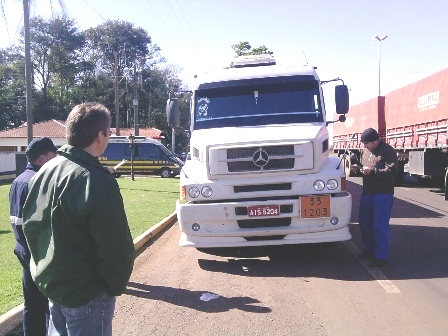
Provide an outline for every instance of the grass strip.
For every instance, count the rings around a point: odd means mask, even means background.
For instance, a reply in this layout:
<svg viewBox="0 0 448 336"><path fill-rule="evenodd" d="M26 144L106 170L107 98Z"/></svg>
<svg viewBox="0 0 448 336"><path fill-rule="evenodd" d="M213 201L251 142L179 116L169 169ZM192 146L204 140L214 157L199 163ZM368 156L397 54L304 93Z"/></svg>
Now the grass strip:
<svg viewBox="0 0 448 336"><path fill-rule="evenodd" d="M170 214L175 210L175 203L179 196L179 183L178 179L169 178L147 177L136 177L134 181L127 177L117 179L120 187L131 232L133 238L138 236ZM10 184L0 185L0 305L0 315L23 302L21 279L21 267L13 251L15 241L14 236L9 219L9 194Z"/></svg>

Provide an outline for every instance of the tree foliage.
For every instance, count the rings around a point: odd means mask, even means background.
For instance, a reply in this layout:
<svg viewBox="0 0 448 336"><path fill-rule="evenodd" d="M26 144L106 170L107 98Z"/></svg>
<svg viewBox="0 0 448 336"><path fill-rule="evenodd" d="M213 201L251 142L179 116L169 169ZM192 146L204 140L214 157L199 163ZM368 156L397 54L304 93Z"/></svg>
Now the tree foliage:
<svg viewBox="0 0 448 336"><path fill-rule="evenodd" d="M244 42L240 42L231 46L237 56L257 55L264 54L268 54L272 56L273 52L269 51L267 47L264 45L254 48L249 44L250 43L246 41Z"/></svg>
<svg viewBox="0 0 448 336"><path fill-rule="evenodd" d="M170 93L183 88L183 83L179 78L180 68L174 65L167 64L157 44L153 43L147 31L128 22L118 20L110 21L84 31L78 29L75 21L65 16L59 16L47 20L41 17L33 18L30 23L31 33L31 49L33 72L33 110L34 122L52 119L65 119L75 104L88 101L98 101L110 109L113 116L112 126L115 127L115 98L114 81L117 72L119 100L119 127L134 127L134 113L133 100L138 98L139 127L154 127L171 134L165 115L165 106ZM24 49L22 44L13 48L0 49L0 130L18 126L26 120L25 103ZM188 104L181 107L184 115L182 129L189 128ZM184 147L184 143L179 146Z"/></svg>
<svg viewBox="0 0 448 336"><path fill-rule="evenodd" d="M80 61L77 52L84 44L84 37L77 29L74 21L64 16L52 18L48 22L41 17L33 18L30 22L32 60L34 72L35 84L40 90L36 104L37 110L36 121L43 120L43 118L49 118L64 119L68 113L66 107L74 104L68 98L68 93L74 85Z"/></svg>
<svg viewBox="0 0 448 336"><path fill-rule="evenodd" d="M26 120L25 105L25 72L24 57L17 48L8 48L10 49L0 50L0 129L4 129L18 126Z"/></svg>

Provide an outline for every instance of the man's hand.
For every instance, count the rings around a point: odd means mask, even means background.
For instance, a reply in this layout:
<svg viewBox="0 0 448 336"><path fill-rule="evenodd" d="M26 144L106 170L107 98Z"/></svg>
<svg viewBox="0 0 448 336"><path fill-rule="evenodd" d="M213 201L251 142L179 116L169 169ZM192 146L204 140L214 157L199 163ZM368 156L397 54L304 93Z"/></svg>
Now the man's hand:
<svg viewBox="0 0 448 336"><path fill-rule="evenodd" d="M350 166L350 171L354 173L355 173L361 170L361 167L359 166L360 165L354 164Z"/></svg>
<svg viewBox="0 0 448 336"><path fill-rule="evenodd" d="M365 176L371 175L370 174L372 170L372 169L367 167L363 167L361 170L362 174Z"/></svg>

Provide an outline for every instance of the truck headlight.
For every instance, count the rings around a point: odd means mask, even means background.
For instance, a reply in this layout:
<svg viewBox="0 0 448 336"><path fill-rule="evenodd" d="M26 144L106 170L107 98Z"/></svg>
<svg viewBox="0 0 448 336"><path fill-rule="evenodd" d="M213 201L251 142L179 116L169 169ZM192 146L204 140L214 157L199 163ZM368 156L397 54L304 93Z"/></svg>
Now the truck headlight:
<svg viewBox="0 0 448 336"><path fill-rule="evenodd" d="M338 187L338 183L337 180L333 179L331 179L327 181L327 188L330 190L334 190Z"/></svg>
<svg viewBox="0 0 448 336"><path fill-rule="evenodd" d="M325 187L325 183L321 180L316 180L313 185L313 188L317 191L322 191Z"/></svg>
<svg viewBox="0 0 448 336"><path fill-rule="evenodd" d="M197 198L200 194L200 192L198 188L196 187L191 187L190 189L189 187L188 193L191 198Z"/></svg>
<svg viewBox="0 0 448 336"><path fill-rule="evenodd" d="M213 193L213 191L211 187L207 186L206 186L202 188L201 193L204 197L210 197Z"/></svg>

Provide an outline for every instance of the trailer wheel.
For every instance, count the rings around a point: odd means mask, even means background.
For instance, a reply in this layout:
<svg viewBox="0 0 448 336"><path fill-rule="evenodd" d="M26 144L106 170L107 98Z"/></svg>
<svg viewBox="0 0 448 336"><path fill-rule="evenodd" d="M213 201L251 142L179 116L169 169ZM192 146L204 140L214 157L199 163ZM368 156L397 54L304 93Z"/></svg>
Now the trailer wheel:
<svg viewBox="0 0 448 336"><path fill-rule="evenodd" d="M167 168L162 168L160 171L160 176L163 178L167 178L171 177L172 174L171 169Z"/></svg>

